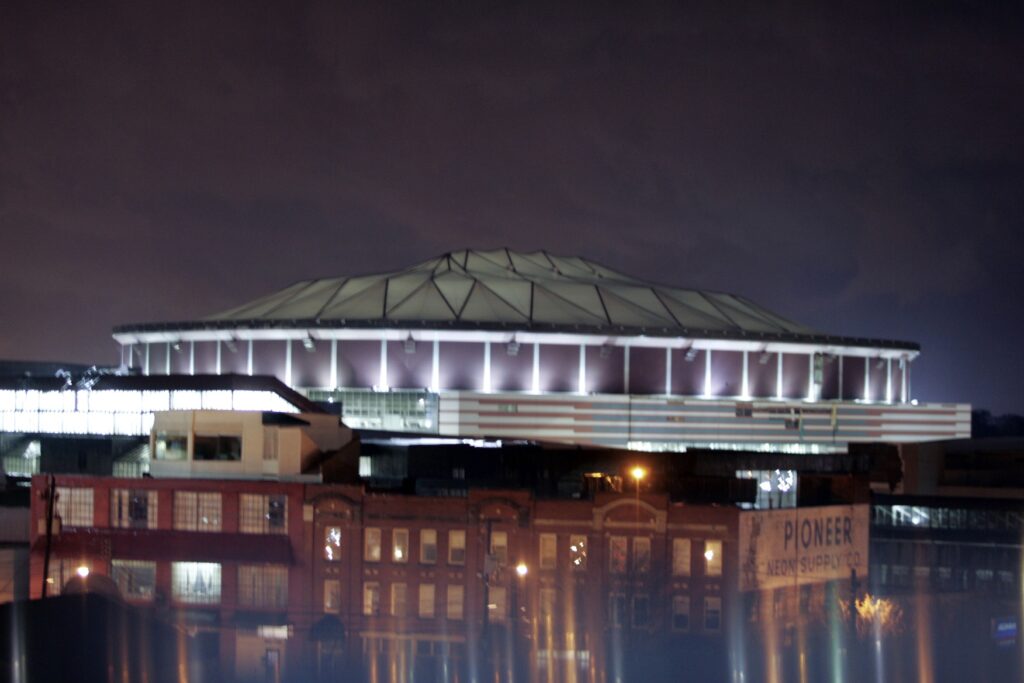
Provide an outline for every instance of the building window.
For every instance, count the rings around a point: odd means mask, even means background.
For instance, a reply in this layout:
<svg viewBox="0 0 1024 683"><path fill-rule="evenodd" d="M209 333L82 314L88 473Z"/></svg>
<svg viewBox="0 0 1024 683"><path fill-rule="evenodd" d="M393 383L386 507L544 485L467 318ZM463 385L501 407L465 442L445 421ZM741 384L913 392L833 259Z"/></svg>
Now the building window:
<svg viewBox="0 0 1024 683"><path fill-rule="evenodd" d="M117 528L155 529L157 525L157 491L114 489L111 493L111 526Z"/></svg>
<svg viewBox="0 0 1024 683"><path fill-rule="evenodd" d="M690 539L684 538L673 538L672 555L672 574L675 576L689 576L691 573L691 543Z"/></svg>
<svg viewBox="0 0 1024 683"><path fill-rule="evenodd" d="M608 617L609 625L615 628L620 628L625 624L626 601L625 595L621 594L611 594L609 597L609 615Z"/></svg>
<svg viewBox="0 0 1024 683"><path fill-rule="evenodd" d="M216 563L174 562L172 566L172 594L175 601L188 604L219 604L221 597L221 565Z"/></svg>
<svg viewBox="0 0 1024 683"><path fill-rule="evenodd" d="M490 621L505 621L508 614L507 592L505 586L491 586L488 591L489 600L488 601L488 610Z"/></svg>
<svg viewBox="0 0 1024 683"><path fill-rule="evenodd" d="M64 586L69 580L76 576L79 568L84 566L92 570L93 568L90 562L77 559L72 559L64 558L60 559L54 558L50 565L47 581L49 595L56 596L61 594Z"/></svg>
<svg viewBox="0 0 1024 683"><path fill-rule="evenodd" d="M651 555L651 539L644 537L635 537L633 540L633 572L641 574L645 574L650 571Z"/></svg>
<svg viewBox="0 0 1024 683"><path fill-rule="evenodd" d="M405 563L408 561L409 545L409 531L406 529L394 529L392 533L393 541L392 556L392 560L397 563Z"/></svg>
<svg viewBox="0 0 1024 683"><path fill-rule="evenodd" d="M689 630L690 624L690 600L689 596L678 595L673 596L672 609L672 630L684 632Z"/></svg>
<svg viewBox="0 0 1024 683"><path fill-rule="evenodd" d="M426 564L435 564L437 560L437 532L433 529L423 529L420 533L420 562Z"/></svg>
<svg viewBox="0 0 1024 683"><path fill-rule="evenodd" d="M155 583L156 563L144 561L111 559L111 574L122 596L129 600L142 601L151 601L154 595Z"/></svg>
<svg viewBox="0 0 1024 683"><path fill-rule="evenodd" d="M324 530L323 556L325 560L333 562L341 560L341 527L337 526L326 526Z"/></svg>
<svg viewBox="0 0 1024 683"><path fill-rule="evenodd" d="M407 585L404 583L394 583L391 587L391 597L390 612L393 617L405 617L407 613Z"/></svg>
<svg viewBox="0 0 1024 683"><path fill-rule="evenodd" d="M381 562L381 528L369 527L364 529L364 561L369 562Z"/></svg>
<svg viewBox="0 0 1024 683"><path fill-rule="evenodd" d="M556 565L557 551L557 535L544 533L539 536L539 565L541 569L554 569Z"/></svg>
<svg viewBox="0 0 1024 683"><path fill-rule="evenodd" d="M455 620L459 620L463 619L464 613L464 587L460 585L451 584L447 586L447 594L446 615L448 619Z"/></svg>
<svg viewBox="0 0 1024 683"><path fill-rule="evenodd" d="M418 616L421 618L433 618L435 613L435 588L434 584L419 584Z"/></svg>
<svg viewBox="0 0 1024 683"><path fill-rule="evenodd" d="M553 588L541 588L539 591L539 612L543 627L549 619L553 619L555 615L556 597L556 590Z"/></svg>
<svg viewBox="0 0 1024 683"><path fill-rule="evenodd" d="M93 488L57 487L56 492L57 499L55 505L55 514L59 516L63 527L93 527Z"/></svg>
<svg viewBox="0 0 1024 683"><path fill-rule="evenodd" d="M704 600L704 630L708 632L718 632L721 628L721 597L706 597Z"/></svg>
<svg viewBox="0 0 1024 683"><path fill-rule="evenodd" d="M174 529L181 530L207 532L221 532L221 493L202 493L183 491L174 491Z"/></svg>
<svg viewBox="0 0 1024 683"><path fill-rule="evenodd" d="M448 537L448 563L451 565L464 565L466 556L466 532L463 530L450 530Z"/></svg>
<svg viewBox="0 0 1024 683"><path fill-rule="evenodd" d="M627 555L627 538L622 536L612 536L609 540L609 572L615 574L620 574L625 573L626 569Z"/></svg>
<svg viewBox="0 0 1024 683"><path fill-rule="evenodd" d="M194 440L194 461L241 461L241 437L217 435L209 436L195 435Z"/></svg>
<svg viewBox="0 0 1024 683"><path fill-rule="evenodd" d="M363 588L363 614L366 616L377 616L380 612L380 585L376 582L365 582Z"/></svg>
<svg viewBox="0 0 1024 683"><path fill-rule="evenodd" d="M340 601L341 595L340 580L336 579L325 579L323 583L324 587L323 604L323 612L331 614L338 614L340 611Z"/></svg>
<svg viewBox="0 0 1024 683"><path fill-rule="evenodd" d="M722 573L722 542L719 540L707 540L705 543L705 550L704 554L705 562L705 575L711 577L719 577Z"/></svg>
<svg viewBox="0 0 1024 683"><path fill-rule="evenodd" d="M155 449L154 458L158 460L183 461L188 459L188 439L186 435L176 434L172 434L165 432L158 432L155 441Z"/></svg>
<svg viewBox="0 0 1024 683"><path fill-rule="evenodd" d="M586 535L571 535L569 548L570 562L570 567L574 570L584 571L587 567L587 547L588 543Z"/></svg>
<svg viewBox="0 0 1024 683"><path fill-rule="evenodd" d="M238 570L238 605L245 607L283 609L287 608L288 600L288 568L284 566L260 565L239 565Z"/></svg>
<svg viewBox="0 0 1024 683"><path fill-rule="evenodd" d="M650 612L649 597L646 595L634 595L632 602L632 624L633 628L645 628L649 625L650 619Z"/></svg>
<svg viewBox="0 0 1024 683"><path fill-rule="evenodd" d="M506 565L508 562L508 533L504 531L491 531L490 553L499 565Z"/></svg>
<svg viewBox="0 0 1024 683"><path fill-rule="evenodd" d="M240 494L240 512L239 529L242 533L265 534L287 534L287 496L280 495Z"/></svg>

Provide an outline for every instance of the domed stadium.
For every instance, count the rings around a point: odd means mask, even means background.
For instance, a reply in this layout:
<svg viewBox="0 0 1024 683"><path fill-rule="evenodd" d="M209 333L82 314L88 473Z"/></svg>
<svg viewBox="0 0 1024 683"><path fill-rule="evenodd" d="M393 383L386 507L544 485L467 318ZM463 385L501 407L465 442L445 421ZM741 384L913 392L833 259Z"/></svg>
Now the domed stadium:
<svg viewBox="0 0 1024 683"><path fill-rule="evenodd" d="M651 283L583 258L501 249L454 251L395 272L302 281L238 307L194 321L124 325L114 330L124 367L143 374L272 375L318 402L340 404L345 421L355 427L473 437L527 438L661 449L703 446L805 451L843 450L851 440L947 438L961 433L962 406L931 407L939 413L925 413L911 399L911 364L920 352L915 343L828 335L789 320L741 296Z"/></svg>

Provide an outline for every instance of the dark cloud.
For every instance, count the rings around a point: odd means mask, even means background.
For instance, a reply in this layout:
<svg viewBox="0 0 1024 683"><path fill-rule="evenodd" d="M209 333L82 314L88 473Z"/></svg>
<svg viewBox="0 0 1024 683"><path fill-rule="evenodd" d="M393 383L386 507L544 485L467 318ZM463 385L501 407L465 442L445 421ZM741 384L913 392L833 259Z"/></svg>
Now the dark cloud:
<svg viewBox="0 0 1024 683"><path fill-rule="evenodd" d="M829 332L914 339L924 346L914 389L928 400L964 400L999 410L1024 410L1018 395L1024 372L1013 343L1024 326L1018 319L1024 164L1024 25L1021 7L1010 3L856 3L844 7L715 3L699 8L665 4L452 3L447 4L208 2L53 4L14 1L0 4L0 302L4 310L0 357L112 360L109 327L124 322L197 317L306 277L388 269L457 247L500 245L582 254L654 280L740 292L788 316Z"/></svg>

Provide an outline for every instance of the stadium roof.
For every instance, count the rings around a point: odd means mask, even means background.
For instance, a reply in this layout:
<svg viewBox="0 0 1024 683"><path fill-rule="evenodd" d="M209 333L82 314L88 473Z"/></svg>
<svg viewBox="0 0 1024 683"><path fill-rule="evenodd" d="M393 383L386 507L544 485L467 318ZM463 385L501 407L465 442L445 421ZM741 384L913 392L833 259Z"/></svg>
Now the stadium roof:
<svg viewBox="0 0 1024 683"><path fill-rule="evenodd" d="M775 339L810 342L834 339L778 315L738 295L660 285L620 273L585 258L557 256L544 251L526 252L499 249L454 251L407 268L389 273L302 281L251 302L191 323L166 323L117 327L114 333L152 330L247 327L398 327L414 329L490 329L547 332L587 332L592 334ZM913 344L886 342L900 347L917 348Z"/></svg>

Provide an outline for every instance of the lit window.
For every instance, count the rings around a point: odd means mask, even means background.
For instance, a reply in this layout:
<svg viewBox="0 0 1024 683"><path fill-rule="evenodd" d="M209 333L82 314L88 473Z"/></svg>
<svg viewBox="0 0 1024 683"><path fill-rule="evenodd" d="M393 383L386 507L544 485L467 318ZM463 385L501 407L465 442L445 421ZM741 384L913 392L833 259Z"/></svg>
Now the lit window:
<svg viewBox="0 0 1024 683"><path fill-rule="evenodd" d="M111 513L110 526L116 528L128 528L155 529L157 525L157 491L114 489L111 493Z"/></svg>
<svg viewBox="0 0 1024 683"><path fill-rule="evenodd" d="M539 542L540 548L539 564L541 569L554 569L556 565L557 549L557 536L554 534L540 534Z"/></svg>
<svg viewBox="0 0 1024 683"><path fill-rule="evenodd" d="M329 526L324 528L324 559L328 561L339 561L341 558L341 528L338 526Z"/></svg>
<svg viewBox="0 0 1024 683"><path fill-rule="evenodd" d="M371 562L381 562L381 528L369 527L364 529L364 561Z"/></svg>
<svg viewBox="0 0 1024 683"><path fill-rule="evenodd" d="M722 576L722 542L718 540L709 540L705 542L705 550L704 554L705 562L705 576L714 577Z"/></svg>
<svg viewBox="0 0 1024 683"><path fill-rule="evenodd" d="M391 597L390 612L392 616L399 617L405 617L407 612L407 585L404 583L394 583L391 587Z"/></svg>
<svg viewBox="0 0 1024 683"><path fill-rule="evenodd" d="M210 532L221 532L221 493L202 493L183 491L174 491L174 529L179 530Z"/></svg>
<svg viewBox="0 0 1024 683"><path fill-rule="evenodd" d="M406 529L394 529L392 533L393 539L392 560L397 563L406 563L408 560L409 546L409 531Z"/></svg>
<svg viewBox="0 0 1024 683"><path fill-rule="evenodd" d="M430 618L434 617L435 611L435 588L434 584L420 584L419 588L418 615L421 618Z"/></svg>
<svg viewBox="0 0 1024 683"><path fill-rule="evenodd" d="M612 536L609 540L609 569L610 573L617 574L625 573L626 569L627 555L627 538L622 536Z"/></svg>
<svg viewBox="0 0 1024 683"><path fill-rule="evenodd" d="M451 565L464 565L466 556L466 532L463 530L450 530L448 538L448 563Z"/></svg>
<svg viewBox="0 0 1024 683"><path fill-rule="evenodd" d="M241 461L241 438L237 436L226 436L220 435L208 436L194 435L194 461Z"/></svg>
<svg viewBox="0 0 1024 683"><path fill-rule="evenodd" d="M541 620L546 624L547 620L553 619L555 615L556 597L556 590L553 588L541 588L539 591L539 612Z"/></svg>
<svg viewBox="0 0 1024 683"><path fill-rule="evenodd" d="M55 514L59 516L63 527L93 527L93 488L57 487L56 492L57 499L55 506Z"/></svg>
<svg viewBox="0 0 1024 683"><path fill-rule="evenodd" d="M650 610L649 597L645 595L635 595L632 601L632 626L635 628L643 628L648 626L650 619Z"/></svg>
<svg viewBox="0 0 1024 683"><path fill-rule="evenodd" d="M375 616L380 614L380 585L376 582L365 582L363 589L363 614L366 616Z"/></svg>
<svg viewBox="0 0 1024 683"><path fill-rule="evenodd" d="M644 574L650 572L651 552L651 539L644 537L635 537L633 540L633 571L637 573Z"/></svg>
<svg viewBox="0 0 1024 683"><path fill-rule="evenodd" d="M154 459L161 460L182 461L187 459L188 453L187 436L178 434L170 434L166 432L158 432L155 441L155 448Z"/></svg>
<svg viewBox="0 0 1024 683"><path fill-rule="evenodd" d="M689 596L678 595L673 596L672 609L672 628L676 631L688 631L690 624L690 600Z"/></svg>
<svg viewBox="0 0 1024 683"><path fill-rule="evenodd" d="M420 562L426 564L434 564L437 560L437 532L433 529L423 529L420 533Z"/></svg>
<svg viewBox="0 0 1024 683"><path fill-rule="evenodd" d="M461 585L456 585L452 584L447 586L447 596L446 615L448 619L457 620L463 619L464 613L464 587Z"/></svg>
<svg viewBox="0 0 1024 683"><path fill-rule="evenodd" d="M490 553L495 559L499 565L505 565L508 561L508 534L504 531L492 531L491 536L490 549Z"/></svg>
<svg viewBox="0 0 1024 683"><path fill-rule="evenodd" d="M325 579L324 584L323 609L325 613L336 614L340 613L340 602L341 594L340 581L337 579Z"/></svg>
<svg viewBox="0 0 1024 683"><path fill-rule="evenodd" d="M173 562L172 567L172 593L175 601L190 604L219 604L221 595L221 565L215 563Z"/></svg>
<svg viewBox="0 0 1024 683"><path fill-rule="evenodd" d="M116 584L122 596L128 600L149 601L153 599L155 584L156 563L144 561L112 559L111 564L111 570L112 578Z"/></svg>
<svg viewBox="0 0 1024 683"><path fill-rule="evenodd" d="M51 562L47 581L48 589L48 594L52 596L60 595L64 586L67 582L78 574L78 570L83 566L91 570L91 563L85 560L72 558L63 558L58 560L55 558Z"/></svg>
<svg viewBox="0 0 1024 683"><path fill-rule="evenodd" d="M609 597L609 615L608 620L611 627L620 628L625 624L626 600L625 595L621 594L611 594Z"/></svg>
<svg viewBox="0 0 1024 683"><path fill-rule="evenodd" d="M718 632L721 628L721 598L717 597L706 597L704 601L704 630L710 632Z"/></svg>
<svg viewBox="0 0 1024 683"><path fill-rule="evenodd" d="M239 565L238 570L238 602L240 606L247 607L282 609L286 608L288 603L288 568L283 566L259 565Z"/></svg>
<svg viewBox="0 0 1024 683"><path fill-rule="evenodd" d="M287 534L287 498L283 495L240 494L240 519L239 528L242 533L267 534Z"/></svg>
<svg viewBox="0 0 1024 683"><path fill-rule="evenodd" d="M508 612L507 594L505 586L491 586L488 591L489 598L488 605L489 617L491 621L503 621L507 618Z"/></svg>
<svg viewBox="0 0 1024 683"><path fill-rule="evenodd" d="M587 567L587 549L588 543L586 535L570 535L570 542L569 550L570 558L570 565L573 570L585 570Z"/></svg>
<svg viewBox="0 0 1024 683"><path fill-rule="evenodd" d="M691 543L690 539L682 538L673 538L672 555L672 573L676 576L689 576L691 573Z"/></svg>

